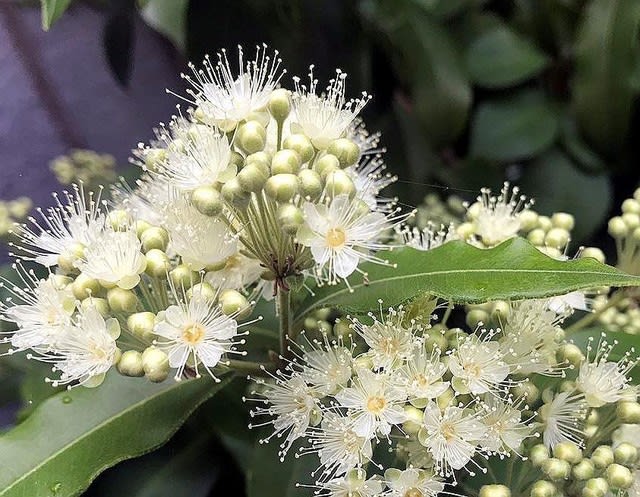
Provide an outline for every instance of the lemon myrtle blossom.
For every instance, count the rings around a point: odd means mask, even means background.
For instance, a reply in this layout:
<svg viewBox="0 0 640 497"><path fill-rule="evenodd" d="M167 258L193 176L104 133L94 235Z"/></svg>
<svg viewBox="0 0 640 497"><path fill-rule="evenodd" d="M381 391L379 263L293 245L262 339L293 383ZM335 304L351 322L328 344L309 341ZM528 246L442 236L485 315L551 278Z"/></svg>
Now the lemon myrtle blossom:
<svg viewBox="0 0 640 497"><path fill-rule="evenodd" d="M386 470L384 475L386 484L389 488L388 496L393 497L435 497L444 490L444 483L424 470L420 470L410 467L402 471L394 468Z"/></svg>

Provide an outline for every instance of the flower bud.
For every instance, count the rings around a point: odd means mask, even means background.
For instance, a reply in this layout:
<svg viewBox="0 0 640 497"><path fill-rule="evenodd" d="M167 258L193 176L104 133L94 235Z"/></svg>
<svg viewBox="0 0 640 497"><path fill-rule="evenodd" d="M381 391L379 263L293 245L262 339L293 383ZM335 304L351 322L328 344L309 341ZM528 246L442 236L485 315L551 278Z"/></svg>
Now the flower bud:
<svg viewBox="0 0 640 497"><path fill-rule="evenodd" d="M640 216L640 202L639 202L635 199L625 199L621 205L621 209L623 213L632 213L639 214Z"/></svg>
<svg viewBox="0 0 640 497"><path fill-rule="evenodd" d="M608 232L612 237L617 238L624 238L628 233L628 228L622 218L617 216L610 219L608 223Z"/></svg>
<svg viewBox="0 0 640 497"><path fill-rule="evenodd" d="M541 246L544 244L546 235L545 231L539 228L536 228L529 232L527 236L527 240L536 246Z"/></svg>
<svg viewBox="0 0 640 497"><path fill-rule="evenodd" d="M227 202L238 208L243 208L247 206L250 198L240 185L237 177L228 181L222 186L221 191L222 196L226 202Z"/></svg>
<svg viewBox="0 0 640 497"><path fill-rule="evenodd" d="M160 163L162 163L166 158L166 150L159 148L149 148L144 151L144 164L149 171L155 171Z"/></svg>
<svg viewBox="0 0 640 497"><path fill-rule="evenodd" d="M186 264L181 264L169 272L169 276L172 282L176 288L180 288L189 289L194 283L194 282L199 280L198 273L192 270Z"/></svg>
<svg viewBox="0 0 640 497"><path fill-rule="evenodd" d="M268 173L266 173L261 165L257 163L252 163L245 166L237 175L237 180L242 189L246 192L259 192L263 187L269 177Z"/></svg>
<svg viewBox="0 0 640 497"><path fill-rule="evenodd" d="M580 253L580 258L585 258L590 257L595 259L599 262L605 264L605 256L603 252L599 248L593 247L585 247Z"/></svg>
<svg viewBox="0 0 640 497"><path fill-rule="evenodd" d="M279 202L286 202L290 200L298 193L299 185L297 176L293 174L276 174L268 179L265 185L265 191L268 196Z"/></svg>
<svg viewBox="0 0 640 497"><path fill-rule="evenodd" d="M142 355L140 352L133 350L128 350L123 352L117 365L117 369L123 376L140 377L144 375L142 359Z"/></svg>
<svg viewBox="0 0 640 497"><path fill-rule="evenodd" d="M569 477L571 470L571 465L567 461L558 459L554 457L555 458L550 458L543 462L542 469L547 476L553 481L558 481L566 479Z"/></svg>
<svg viewBox="0 0 640 497"><path fill-rule="evenodd" d="M633 483L634 479L632 473L627 467L615 463L608 466L606 470L606 479L610 486L615 489L628 489Z"/></svg>
<svg viewBox="0 0 640 497"><path fill-rule="evenodd" d="M629 231L631 231L640 226L640 215L633 213L624 213L621 217L623 221L627 227Z"/></svg>
<svg viewBox="0 0 640 497"><path fill-rule="evenodd" d="M357 144L351 140L346 138L339 138L330 143L327 149L327 153L334 155L339 161L341 168L346 168L356 163L360 155L360 150Z"/></svg>
<svg viewBox="0 0 640 497"><path fill-rule="evenodd" d="M593 437L596 433L598 430L598 426L596 425L588 425L584 427L583 431L584 437L585 439L589 439Z"/></svg>
<svg viewBox="0 0 640 497"><path fill-rule="evenodd" d="M141 237L144 232L148 229L152 227L152 225L148 222L144 220L136 220L134 223L136 234L139 238Z"/></svg>
<svg viewBox="0 0 640 497"><path fill-rule="evenodd" d="M189 299L196 298L202 299L208 301L212 301L216 298L217 294L214 288L208 283L204 282L193 285L187 292L187 296Z"/></svg>
<svg viewBox="0 0 640 497"><path fill-rule="evenodd" d="M62 252L59 254L57 262L59 268L66 273L77 273L77 269L75 265L79 259L84 258L84 245L80 243L73 243Z"/></svg>
<svg viewBox="0 0 640 497"><path fill-rule="evenodd" d="M229 165L235 166L237 170L241 168L245 162L245 159L243 155L235 151L231 151L229 162Z"/></svg>
<svg viewBox="0 0 640 497"><path fill-rule="evenodd" d="M111 309L116 312L121 312L130 313L135 311L138 303L138 300L134 292L130 290L125 290L118 287L114 287L107 292L107 300Z"/></svg>
<svg viewBox="0 0 640 497"><path fill-rule="evenodd" d="M596 468L601 469L605 468L614 462L614 455L611 446L601 445L594 450L592 454L591 459L594 464Z"/></svg>
<svg viewBox="0 0 640 497"><path fill-rule="evenodd" d="M574 344L570 343L566 343L559 348L556 355L559 362L565 362L574 366L574 367L578 367L584 359L584 356L582 352L579 347Z"/></svg>
<svg viewBox="0 0 640 497"><path fill-rule="evenodd" d="M517 396L525 399L527 403L532 403L537 401L540 397L540 391L533 382L529 381L525 381L520 383L512 389L513 394Z"/></svg>
<svg viewBox="0 0 640 497"><path fill-rule="evenodd" d="M72 284L71 287L74 297L80 300L84 299L90 296L97 296L101 292L102 288L98 280L91 278L83 273L80 273L75 279Z"/></svg>
<svg viewBox="0 0 640 497"><path fill-rule="evenodd" d="M299 172L301 163L299 155L294 150L284 149L277 152L274 156L271 163L271 172L273 175L278 174L296 174Z"/></svg>
<svg viewBox="0 0 640 497"><path fill-rule="evenodd" d="M491 313L491 319L495 321L504 320L509 314L510 310L510 306L508 302L504 301L496 301L493 306Z"/></svg>
<svg viewBox="0 0 640 497"><path fill-rule="evenodd" d="M299 227L304 221L303 215L301 209L292 204L283 204L279 206L277 213L277 218L282 230L291 235L294 235L297 231Z"/></svg>
<svg viewBox="0 0 640 497"><path fill-rule="evenodd" d="M346 338L352 333L352 329L346 321L336 320L336 321L333 327L333 334L337 337Z"/></svg>
<svg viewBox="0 0 640 497"><path fill-rule="evenodd" d="M158 383L164 381L168 376L170 366L167 354L159 348L153 347L148 347L142 354L142 363L144 374L151 382Z"/></svg>
<svg viewBox="0 0 640 497"><path fill-rule="evenodd" d="M267 104L267 108L272 116L278 123L282 123L288 116L291 110L291 104L289 96L289 91L285 89L277 89L272 91Z"/></svg>
<svg viewBox="0 0 640 497"><path fill-rule="evenodd" d="M153 333L155 322L155 315L151 312L138 312L130 315L127 319L127 327L132 334L144 341L151 341L154 335Z"/></svg>
<svg viewBox="0 0 640 497"><path fill-rule="evenodd" d="M640 404L636 402L628 401L617 402L616 413L618 418L622 423L635 424L640 423Z"/></svg>
<svg viewBox="0 0 640 497"><path fill-rule="evenodd" d="M525 209L519 213L520 229L525 232L529 232L530 231L537 227L538 215L534 210Z"/></svg>
<svg viewBox="0 0 640 497"><path fill-rule="evenodd" d="M253 111L247 115L246 121L256 121L261 125L266 128L269 123L270 119L270 114L266 108L262 109Z"/></svg>
<svg viewBox="0 0 640 497"><path fill-rule="evenodd" d="M459 225L456 229L456 234L463 240L469 240L474 236L475 232L475 228L473 224L474 223L466 222Z"/></svg>
<svg viewBox="0 0 640 497"><path fill-rule="evenodd" d="M511 497L511 492L509 488L504 485L496 484L492 484L488 485L484 485L480 488L478 496L481 497Z"/></svg>
<svg viewBox="0 0 640 497"><path fill-rule="evenodd" d="M442 352L447 349L448 341L444 335L438 331L429 330L423 337L425 350L428 352L432 352L435 348Z"/></svg>
<svg viewBox="0 0 640 497"><path fill-rule="evenodd" d="M130 219L128 212L122 209L117 209L109 212L107 216L107 222L114 230L119 231L125 230L128 228Z"/></svg>
<svg viewBox="0 0 640 497"><path fill-rule="evenodd" d="M549 458L549 453L547 447L543 444L537 444L530 449L529 454L529 458L534 466L539 467Z"/></svg>
<svg viewBox="0 0 640 497"><path fill-rule="evenodd" d="M293 150L299 155L301 163L305 163L311 160L314 156L315 150L311 142L307 136L303 134L291 134L283 141L283 148Z"/></svg>
<svg viewBox="0 0 640 497"><path fill-rule="evenodd" d="M258 121L246 121L238 130L235 139L235 143L244 151L248 154L251 154L263 150L266 143L266 130Z"/></svg>
<svg viewBox="0 0 640 497"><path fill-rule="evenodd" d="M214 217L221 213L224 205L222 195L217 189L212 186L201 186L193 191L191 198L191 202L198 211L205 216Z"/></svg>
<svg viewBox="0 0 640 497"><path fill-rule="evenodd" d="M638 449L633 445L627 442L623 442L617 446L614 450L614 459L616 463L626 465L631 465L635 463L638 457Z"/></svg>
<svg viewBox="0 0 640 497"><path fill-rule="evenodd" d="M539 216L538 219L538 227L546 232L548 232L553 226L553 225L550 218L546 216Z"/></svg>
<svg viewBox="0 0 640 497"><path fill-rule="evenodd" d="M309 169L303 169L298 175L301 195L305 198L309 198L312 200L318 199L322 193L323 189L322 181L318 173Z"/></svg>
<svg viewBox="0 0 640 497"><path fill-rule="evenodd" d="M336 170L326 175L325 190L330 197L334 197L343 194L351 196L355 194L356 190L355 186L350 176L344 170Z"/></svg>
<svg viewBox="0 0 640 497"><path fill-rule="evenodd" d="M603 478L590 478L586 483L583 489L582 494L583 497L603 497L608 492L609 488L607 481Z"/></svg>
<svg viewBox="0 0 640 497"><path fill-rule="evenodd" d="M593 463L588 459L583 459L577 464L572 468L572 475L574 479L580 481L584 481L594 477L595 471Z"/></svg>
<svg viewBox="0 0 640 497"><path fill-rule="evenodd" d="M532 486L530 492L530 497L553 497L557 494L557 490L554 484L548 481L544 480L537 480Z"/></svg>
<svg viewBox="0 0 640 497"><path fill-rule="evenodd" d="M454 398L455 398L456 394L452 388L447 388L441 395L436 398L436 402L439 408L441 409L445 408L450 405Z"/></svg>
<svg viewBox="0 0 640 497"><path fill-rule="evenodd" d="M562 249L568 244L570 237L569 232L562 228L554 227L547 232L545 236L545 244L550 247L553 247L558 249Z"/></svg>
<svg viewBox="0 0 640 497"><path fill-rule="evenodd" d="M557 444L553 449L553 455L557 458L568 462L572 464L576 464L582 460L582 452L579 447L575 444L569 441L565 441Z"/></svg>
<svg viewBox="0 0 640 497"><path fill-rule="evenodd" d="M481 322L486 323L489 319L489 314L485 311L481 309L472 309L467 313L466 318L466 323L469 327L473 328L477 326Z"/></svg>
<svg viewBox="0 0 640 497"><path fill-rule="evenodd" d="M422 425L423 419L424 414L422 410L416 408L410 405L406 405L404 408L406 419L402 425L403 431L408 435L414 435L418 433Z"/></svg>
<svg viewBox="0 0 640 497"><path fill-rule="evenodd" d="M337 157L331 154L325 154L314 164L313 169L319 174L322 179L326 178L328 174L339 169L340 169L340 163Z"/></svg>
<svg viewBox="0 0 640 497"><path fill-rule="evenodd" d="M228 316L237 313L238 317L241 319L248 316L252 310L246 298L236 290L226 289L221 292L218 299L223 313Z"/></svg>
<svg viewBox="0 0 640 497"><path fill-rule="evenodd" d="M84 310L89 308L93 308L97 310L101 316L106 318L110 313L110 308L107 300L103 298L90 297L92 298L87 298L82 301L81 306Z"/></svg>
<svg viewBox="0 0 640 497"><path fill-rule="evenodd" d="M151 276L161 278L167 276L170 266L169 258L166 253L158 249L150 249L145 255L147 263L145 272Z"/></svg>
<svg viewBox="0 0 640 497"><path fill-rule="evenodd" d="M575 221L574 216L568 213L561 212L557 212L552 215L551 220L553 226L567 231L571 231L575 225Z"/></svg>
<svg viewBox="0 0 640 497"><path fill-rule="evenodd" d="M142 248L144 252L154 249L165 251L169 241L169 236L167 231L161 227L152 226L143 232L140 237L142 244Z"/></svg>
<svg viewBox="0 0 640 497"><path fill-rule="evenodd" d="M252 164L256 164L260 166L264 170L267 175L270 171L271 157L267 152L263 151L259 151L249 155L244 160L244 165Z"/></svg>

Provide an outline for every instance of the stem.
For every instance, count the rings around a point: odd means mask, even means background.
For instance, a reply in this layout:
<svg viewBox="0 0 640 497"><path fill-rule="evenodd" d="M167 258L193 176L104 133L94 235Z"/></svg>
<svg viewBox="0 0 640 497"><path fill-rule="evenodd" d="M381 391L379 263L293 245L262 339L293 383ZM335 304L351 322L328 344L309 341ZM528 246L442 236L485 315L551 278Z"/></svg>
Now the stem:
<svg viewBox="0 0 640 497"><path fill-rule="evenodd" d="M565 329L565 333L568 335L583 328L584 328L592 323L606 310L614 306L622 300L625 296L624 292L620 290L614 294L602 308L587 315L582 318L574 323L570 326Z"/></svg>
<svg viewBox="0 0 640 497"><path fill-rule="evenodd" d="M260 376L268 376L268 372L276 369L274 364L269 362L264 363L260 362L247 361L228 359L230 360L225 361L227 367L237 372L249 373Z"/></svg>
<svg viewBox="0 0 640 497"><path fill-rule="evenodd" d="M289 356L288 351L287 342L291 335L291 326L290 303L290 292L282 288L278 288L278 307L280 326L280 354L284 357Z"/></svg>
<svg viewBox="0 0 640 497"><path fill-rule="evenodd" d="M454 305L451 301L447 303L447 308L445 312L441 321L441 325L445 326L449 318L454 307Z"/></svg>

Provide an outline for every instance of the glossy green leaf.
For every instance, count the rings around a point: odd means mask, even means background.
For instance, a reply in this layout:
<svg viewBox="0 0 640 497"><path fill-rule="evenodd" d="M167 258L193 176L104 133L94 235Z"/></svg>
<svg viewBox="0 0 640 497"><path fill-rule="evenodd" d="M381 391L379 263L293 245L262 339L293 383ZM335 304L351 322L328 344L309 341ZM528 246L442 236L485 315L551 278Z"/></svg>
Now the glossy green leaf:
<svg viewBox="0 0 640 497"><path fill-rule="evenodd" d="M622 145L626 142L633 108L633 103L639 91L635 86L634 75L638 72L640 64L640 3L636 0L592 0L587 8L578 33L575 48L575 73L573 79L574 106L579 126L589 140L595 144L600 150L613 156L618 156Z"/></svg>
<svg viewBox="0 0 640 497"><path fill-rule="evenodd" d="M60 18L70 5L71 0L41 0L42 27L47 32L55 22Z"/></svg>
<svg viewBox="0 0 640 497"><path fill-rule="evenodd" d="M200 404L225 385L226 381L216 385L209 377L179 382L168 381L161 384L153 384L139 378L127 378L112 372L101 386L95 389L78 388L58 394L42 403L32 415L14 429L0 437L0 497L64 497L78 495L102 471L120 461L140 455L164 443Z"/></svg>
<svg viewBox="0 0 640 497"><path fill-rule="evenodd" d="M505 26L501 26L481 35L471 43L465 55L466 65L472 80L481 86L489 88L502 88L512 86L527 80L539 73L548 62L548 58L532 43L512 31Z"/></svg>
<svg viewBox="0 0 640 497"><path fill-rule="evenodd" d="M461 241L454 241L429 251L418 251L407 247L380 255L397 267L368 264L361 266L368 274L368 281L362 281L362 276L352 277L350 281L351 290L344 284L322 287L315 290L315 297L311 297L301 305L296 313L298 320L317 307L334 306L353 312L366 311L378 308L378 300L382 299L386 306L398 304L425 292L458 303L476 303L494 300L512 300L565 294L575 290L603 286L640 286L640 277L626 274L612 267L598 263L595 259L588 258L568 261L559 261L546 256L522 238L513 238L491 249L480 249Z"/></svg>
<svg viewBox="0 0 640 497"><path fill-rule="evenodd" d="M505 99L484 102L480 104L472 122L470 150L470 156L503 162L509 162L534 156L546 149L553 143L558 133L559 126L557 114L550 101L537 91L525 91Z"/></svg>

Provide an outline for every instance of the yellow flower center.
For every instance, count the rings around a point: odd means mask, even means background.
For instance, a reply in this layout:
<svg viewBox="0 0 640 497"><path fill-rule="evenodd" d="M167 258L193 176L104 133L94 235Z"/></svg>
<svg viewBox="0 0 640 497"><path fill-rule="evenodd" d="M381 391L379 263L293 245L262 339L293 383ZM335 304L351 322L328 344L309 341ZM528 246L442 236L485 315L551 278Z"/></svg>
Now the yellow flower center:
<svg viewBox="0 0 640 497"><path fill-rule="evenodd" d="M424 497L424 494L418 489L414 487L412 487L405 492L403 497Z"/></svg>
<svg viewBox="0 0 640 497"><path fill-rule="evenodd" d="M448 422L443 424L441 428L441 432L446 441L448 442L455 438L456 438L456 433L455 426L451 423Z"/></svg>
<svg viewBox="0 0 640 497"><path fill-rule="evenodd" d="M345 243L346 239L346 235L344 231L340 228L332 228L328 230L326 236L326 240L327 244L330 248L335 249L342 247Z"/></svg>
<svg viewBox="0 0 640 497"><path fill-rule="evenodd" d="M386 401L383 397L377 396L373 396L368 398L366 406L367 406L367 410L377 415L382 412L386 405Z"/></svg>
<svg viewBox="0 0 640 497"><path fill-rule="evenodd" d="M206 333L205 328L201 324L197 323L190 323L183 328L182 333L182 337L183 341L190 345L194 345L198 344L203 341Z"/></svg>

